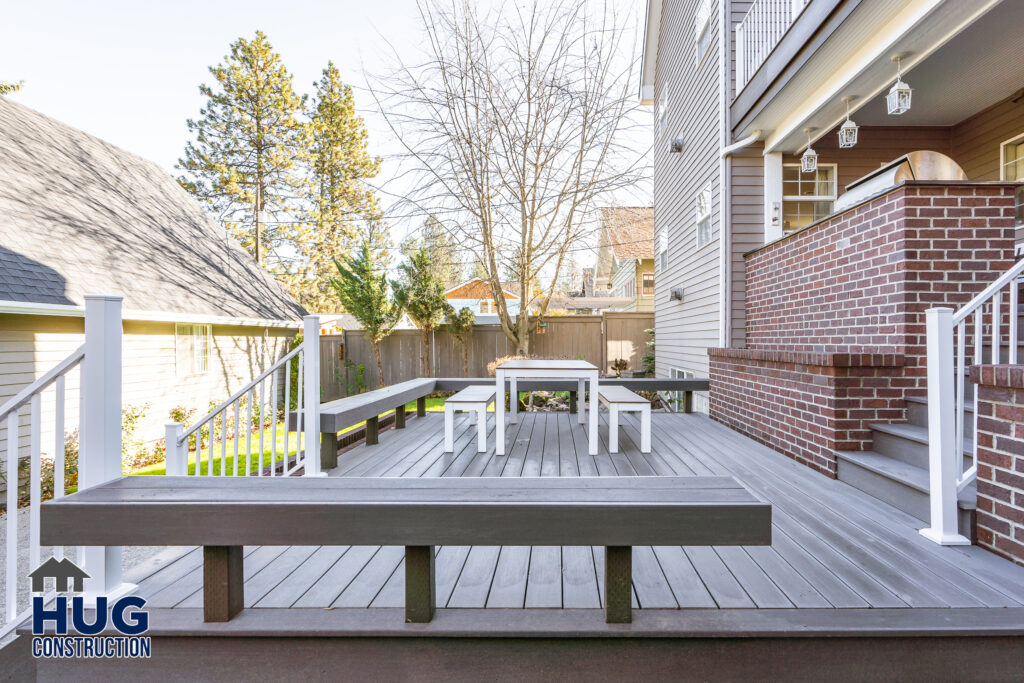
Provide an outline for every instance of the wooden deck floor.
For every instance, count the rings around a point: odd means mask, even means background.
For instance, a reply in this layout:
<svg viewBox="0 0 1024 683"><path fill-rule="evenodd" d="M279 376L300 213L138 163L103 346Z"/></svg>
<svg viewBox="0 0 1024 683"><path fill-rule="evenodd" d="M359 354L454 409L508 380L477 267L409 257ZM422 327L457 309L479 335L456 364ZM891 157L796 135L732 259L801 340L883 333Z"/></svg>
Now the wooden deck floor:
<svg viewBox="0 0 1024 683"><path fill-rule="evenodd" d="M921 522L843 483L826 478L701 415L654 414L652 454L640 454L638 423L627 416L618 454L609 454L604 440L598 456L587 455L585 429L566 413L527 413L508 429L508 456L494 456L492 432L489 452L476 453L475 428L466 418L456 420L456 452L442 453L443 424L441 414L409 419L407 429L382 431L379 446L360 445L342 454L331 476L464 477L731 475L773 505L773 544L769 547L638 547L634 549L634 606L643 609L1003 608L1024 606L1024 569L976 547L938 547L917 534ZM438 606L453 608L600 608L603 552L589 547L473 547L439 547L437 557ZM246 608L401 607L405 596L402 547L273 547L246 547ZM154 608L201 608L201 553L193 548L140 580L138 593ZM601 438L607 440L607 425L602 422Z"/></svg>

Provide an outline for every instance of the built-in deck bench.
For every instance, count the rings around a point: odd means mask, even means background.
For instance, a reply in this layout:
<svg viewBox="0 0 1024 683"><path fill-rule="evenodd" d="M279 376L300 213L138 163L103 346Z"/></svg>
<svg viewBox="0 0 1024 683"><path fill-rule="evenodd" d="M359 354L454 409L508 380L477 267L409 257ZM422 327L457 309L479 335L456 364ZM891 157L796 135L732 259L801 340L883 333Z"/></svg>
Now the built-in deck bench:
<svg viewBox="0 0 1024 683"><path fill-rule="evenodd" d="M632 545L677 546L767 545L771 543L771 508L730 477L429 478L238 478L129 476L41 505L41 544L45 546L204 546L203 599L205 622L227 622L243 608L243 545L405 545L406 622L430 622L435 612L435 546L605 546L605 610L608 623L631 622Z"/></svg>
<svg viewBox="0 0 1024 683"><path fill-rule="evenodd" d="M496 385L474 385L461 390L445 400L444 409L445 421L444 452L454 452L454 412L473 412L476 416L478 452L483 452L487 451L486 438L486 415L488 405L494 400L496 393Z"/></svg>
<svg viewBox="0 0 1024 683"><path fill-rule="evenodd" d="M609 453L618 453L619 413L626 411L637 411L641 413L641 441L640 450L644 453L651 453L651 404L649 400L622 386L612 385L606 385L602 383L598 386L599 401L609 409Z"/></svg>

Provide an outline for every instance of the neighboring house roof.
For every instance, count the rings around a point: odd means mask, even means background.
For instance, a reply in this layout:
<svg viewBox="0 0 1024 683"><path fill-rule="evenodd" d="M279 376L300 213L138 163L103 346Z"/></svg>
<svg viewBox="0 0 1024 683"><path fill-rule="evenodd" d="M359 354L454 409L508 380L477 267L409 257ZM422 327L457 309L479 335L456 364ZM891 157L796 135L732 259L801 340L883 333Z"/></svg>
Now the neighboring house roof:
<svg viewBox="0 0 1024 683"><path fill-rule="evenodd" d="M306 311L222 229L208 212L158 165L5 98L0 98L0 300L48 305L82 306L84 294L122 294L125 309L163 314L269 320L296 320Z"/></svg>
<svg viewBox="0 0 1024 683"><path fill-rule="evenodd" d="M654 259L654 214L653 207L606 207L601 209L602 219L602 244L607 245L617 259Z"/></svg>
<svg viewBox="0 0 1024 683"><path fill-rule="evenodd" d="M492 299L493 296L490 284L481 278L472 278L449 289L445 293L447 299ZM503 290L505 299L518 300L518 296L506 290Z"/></svg>

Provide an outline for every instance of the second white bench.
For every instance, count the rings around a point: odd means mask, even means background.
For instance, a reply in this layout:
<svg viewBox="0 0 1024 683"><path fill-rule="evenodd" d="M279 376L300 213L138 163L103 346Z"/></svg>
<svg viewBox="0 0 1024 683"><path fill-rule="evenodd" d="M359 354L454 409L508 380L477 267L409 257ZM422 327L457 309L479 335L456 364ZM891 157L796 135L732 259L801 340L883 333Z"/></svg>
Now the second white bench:
<svg viewBox="0 0 1024 683"><path fill-rule="evenodd" d="M494 398L496 393L496 387L492 385L476 385L465 388L447 399L444 406L445 418L445 452L454 452L454 412L475 412L478 434L478 452L483 452L487 450L486 439L486 419L487 407Z"/></svg>
<svg viewBox="0 0 1024 683"><path fill-rule="evenodd" d="M626 411L637 411L641 413L641 452L649 453L651 449L651 405L649 400L622 386L601 384L599 388L599 401L609 408L609 452L618 453L618 442L619 412Z"/></svg>

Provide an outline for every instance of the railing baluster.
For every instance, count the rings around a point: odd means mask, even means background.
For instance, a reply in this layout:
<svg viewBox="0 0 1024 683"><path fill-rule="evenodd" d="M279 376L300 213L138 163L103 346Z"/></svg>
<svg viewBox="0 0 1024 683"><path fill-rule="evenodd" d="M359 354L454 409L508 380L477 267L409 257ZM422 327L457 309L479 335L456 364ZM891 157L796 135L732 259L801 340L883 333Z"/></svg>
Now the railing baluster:
<svg viewBox="0 0 1024 683"><path fill-rule="evenodd" d="M264 464L264 444L265 422L264 412L265 408L265 393L266 379L260 381L259 386L259 408L258 412L259 418L259 435L258 439L259 457L259 467L257 472L257 476L262 476Z"/></svg>
<svg viewBox="0 0 1024 683"><path fill-rule="evenodd" d="M55 422L54 433L55 437L54 450L54 488L53 493L54 499L61 499L65 493L65 458L64 435L65 405L65 379L62 374L55 382ZM54 556L59 560L64 558L64 546L54 548Z"/></svg>
<svg viewBox="0 0 1024 683"><path fill-rule="evenodd" d="M1010 282L1008 322L1009 332L1009 347L1008 351L1009 359L1009 364L1017 364L1018 354L1018 305L1019 285L1017 281Z"/></svg>
<svg viewBox="0 0 1024 683"><path fill-rule="evenodd" d="M304 416L303 403L304 353L300 352L298 355L297 382L297 394L296 401L297 405L296 420L297 431L296 432L296 459L295 466L305 465L304 430L303 420Z"/></svg>
<svg viewBox="0 0 1024 683"><path fill-rule="evenodd" d="M233 454L233 476L238 476L238 461L240 434L240 406L241 400L235 402L234 409L234 431Z"/></svg>
<svg viewBox="0 0 1024 683"><path fill-rule="evenodd" d="M220 433L220 448L221 452L220 463L220 476L226 476L227 437L228 426L227 423L227 408L225 408L220 413L221 417L220 424L221 424Z"/></svg>
<svg viewBox="0 0 1024 683"><path fill-rule="evenodd" d="M6 589L6 608L5 623L13 621L17 614L17 586L19 575L17 570L18 514L18 441L19 419L18 410L14 409L7 415L7 452L6 475L7 480L6 565L5 575Z"/></svg>
<svg viewBox="0 0 1024 683"><path fill-rule="evenodd" d="M955 366L956 378L956 397L955 402L956 410L955 421L956 419L955 441L958 453L962 453L964 431L963 408L964 398L966 363L966 351L965 347L966 341L966 322L961 322L957 327L957 334L955 358L956 362Z"/></svg>
<svg viewBox="0 0 1024 683"><path fill-rule="evenodd" d="M246 451L245 463L243 472L244 476L249 476L251 457L253 423L255 392L251 388L247 398L246 421Z"/></svg>
<svg viewBox="0 0 1024 683"><path fill-rule="evenodd" d="M284 399L284 441L283 450L282 477L286 474L288 458L291 425L290 422L290 398L291 380L290 369L291 363L289 362L285 367Z"/></svg>
<svg viewBox="0 0 1024 683"><path fill-rule="evenodd" d="M270 471L270 476L274 476L274 469L276 461L277 451L277 439L278 417L277 403L278 399L278 371L272 375L271 387L272 415L271 448Z"/></svg>
<svg viewBox="0 0 1024 683"><path fill-rule="evenodd" d="M36 392L32 397L30 404L30 522L29 557L30 566L33 570L40 565L40 555L39 538L40 522L39 511L41 500L41 393Z"/></svg>
<svg viewBox="0 0 1024 683"><path fill-rule="evenodd" d="M996 292L993 298L992 309L992 333L991 364L999 364L1001 356L1000 350L1001 344L1001 304L1002 292Z"/></svg>

